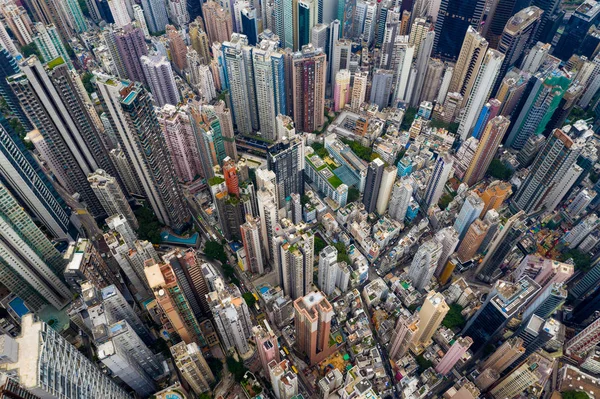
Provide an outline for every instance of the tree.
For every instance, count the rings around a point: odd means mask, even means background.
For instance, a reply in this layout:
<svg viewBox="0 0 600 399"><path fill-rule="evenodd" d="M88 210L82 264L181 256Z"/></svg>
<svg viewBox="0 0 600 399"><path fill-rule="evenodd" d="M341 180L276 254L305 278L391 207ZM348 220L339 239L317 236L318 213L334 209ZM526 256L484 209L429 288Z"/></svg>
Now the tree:
<svg viewBox="0 0 600 399"><path fill-rule="evenodd" d="M241 382L247 370L244 365L243 362L235 360L233 357L228 356L226 360L227 367L228 369L233 375L236 382Z"/></svg>
<svg viewBox="0 0 600 399"><path fill-rule="evenodd" d="M409 130L416 116L418 110L416 108L410 107L406 110L400 128L400 129L405 131Z"/></svg>
<svg viewBox="0 0 600 399"><path fill-rule="evenodd" d="M569 259L573 259L574 265L576 270L580 271L585 272L589 271L591 267L591 257L589 253L584 253L577 249L569 249L561 254L561 260L565 261Z"/></svg>
<svg viewBox="0 0 600 399"><path fill-rule="evenodd" d="M224 365L222 361L218 359L214 358L207 358L206 361L208 365L216 379L218 382L221 378L222 373Z"/></svg>
<svg viewBox="0 0 600 399"><path fill-rule="evenodd" d="M445 194L443 194L438 203L439 207L443 210L444 210L447 208L449 204L454 198L453 196L447 193Z"/></svg>
<svg viewBox="0 0 600 399"><path fill-rule="evenodd" d="M418 365L419 371L419 373L421 373L427 369L433 366L433 364L430 360L426 359L423 355L419 355L415 359Z"/></svg>
<svg viewBox="0 0 600 399"><path fill-rule="evenodd" d="M562 398L565 399L589 399L589 396L585 392L573 390L569 390L569 391L562 392Z"/></svg>
<svg viewBox="0 0 600 399"><path fill-rule="evenodd" d="M222 244L211 240L206 243L204 250L204 254L208 257L212 259L219 260L222 264L226 264L227 260L227 256L224 249Z"/></svg>
<svg viewBox="0 0 600 399"><path fill-rule="evenodd" d="M360 193L358 189L354 187L350 187L348 191L348 196L347 201L348 203L357 201L360 197Z"/></svg>
<svg viewBox="0 0 600 399"><path fill-rule="evenodd" d="M93 93L95 90L94 86L91 82L94 76L91 72L86 72L82 75L81 79L84 86L86 90L89 94Z"/></svg>
<svg viewBox="0 0 600 399"><path fill-rule="evenodd" d="M161 240L160 233L164 226L161 224L151 209L145 206L134 211L139 223L139 227L137 231L138 237L142 240L147 240L154 244L158 244Z"/></svg>
<svg viewBox="0 0 600 399"><path fill-rule="evenodd" d="M246 303L247 303L248 307L252 307L255 305L256 301L256 300L253 294L249 292L245 292L247 293L243 293L242 296Z"/></svg>
<svg viewBox="0 0 600 399"><path fill-rule="evenodd" d="M512 172L509 168L505 166L503 162L497 159L493 159L487 171L487 174L497 179L505 180L509 180L512 176Z"/></svg>
<svg viewBox="0 0 600 399"><path fill-rule="evenodd" d="M598 181L600 177L600 173L596 172L594 169L590 171L589 176L590 181L594 184Z"/></svg>
<svg viewBox="0 0 600 399"><path fill-rule="evenodd" d="M318 255L327 245L327 243L320 237L316 235L314 237L314 253Z"/></svg>
<svg viewBox="0 0 600 399"><path fill-rule="evenodd" d="M459 327L463 327L465 323L465 320L462 314L463 307L455 303L450 305L450 308L448 312L442 322L442 325L450 329L453 329Z"/></svg>
<svg viewBox="0 0 600 399"><path fill-rule="evenodd" d="M355 141L350 140L341 138L341 141L349 146L352 151L360 158L368 162L373 161L372 157L373 153L372 148L366 147Z"/></svg>
<svg viewBox="0 0 600 399"><path fill-rule="evenodd" d="M21 47L21 52L25 58L26 58L32 55L36 55L39 59L42 59L41 54L38 48L34 42L30 43Z"/></svg>

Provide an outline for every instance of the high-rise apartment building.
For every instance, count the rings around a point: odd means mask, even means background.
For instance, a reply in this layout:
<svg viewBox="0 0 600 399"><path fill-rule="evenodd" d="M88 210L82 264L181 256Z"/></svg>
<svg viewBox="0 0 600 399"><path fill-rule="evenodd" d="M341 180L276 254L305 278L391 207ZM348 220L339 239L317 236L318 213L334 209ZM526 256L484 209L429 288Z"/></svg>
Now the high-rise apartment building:
<svg viewBox="0 0 600 399"><path fill-rule="evenodd" d="M105 111L110 117L112 126L117 135L118 141L134 171L148 201L154 212L160 221L176 230L181 230L188 222L190 218L181 190L177 183L177 179L160 126L153 108L150 96L140 83L133 83L125 81L116 81L107 76L97 75L97 85Z"/></svg>
<svg viewBox="0 0 600 399"><path fill-rule="evenodd" d="M113 35L112 39L114 41L116 52L113 56L113 61L115 62L120 77L143 83L147 83L140 57L148 55L148 51L143 32L139 28L135 28L130 25L128 25L123 28L116 30ZM120 63L123 68L118 68ZM124 71L125 75L121 75Z"/></svg>
<svg viewBox="0 0 600 399"><path fill-rule="evenodd" d="M273 360L269 362L268 366L271 385L277 399L291 399L298 396L298 378L291 368L290 362L286 359L281 361Z"/></svg>
<svg viewBox="0 0 600 399"><path fill-rule="evenodd" d="M291 82L294 102L293 103L293 115L296 127L299 131L308 132L312 132L320 127L324 124L324 105L326 82L326 56L323 50L314 48L312 44L308 44L299 51L293 54L291 64L292 71Z"/></svg>
<svg viewBox="0 0 600 399"><path fill-rule="evenodd" d="M568 356L582 357L591 349L595 348L600 341L600 318L598 318L584 329L567 342L566 341L565 351Z"/></svg>
<svg viewBox="0 0 600 399"><path fill-rule="evenodd" d="M436 372L443 375L447 375L449 373L459 360L461 360L472 344L473 340L468 336L466 337L460 337L455 341L442 358L435 368Z"/></svg>
<svg viewBox="0 0 600 399"><path fill-rule="evenodd" d="M170 64L164 56L156 55L158 56L142 56L140 59L145 78L145 82L147 82L158 105L161 107L167 104L177 105L181 99L179 93Z"/></svg>
<svg viewBox="0 0 600 399"><path fill-rule="evenodd" d="M64 398L73 399L81 397L80 392L87 392L90 397L112 399L132 399L129 395L78 350L50 326L43 322L34 320L34 315L30 313L21 318L21 334L13 341L18 347L17 355L6 362L4 367L15 371L21 385L32 394L41 397L52 399ZM72 372L77 369L77 373Z"/></svg>
<svg viewBox="0 0 600 399"><path fill-rule="evenodd" d="M158 0L142 0L142 6L149 31L154 34L164 31L168 23L168 18L166 6L166 2Z"/></svg>
<svg viewBox="0 0 600 399"><path fill-rule="evenodd" d="M496 384L490 391L490 395L497 399L504 398L508 398L518 394L531 387L544 386L552 372L554 361L545 357L541 354L536 354L531 355L521 366L514 370L503 379Z"/></svg>
<svg viewBox="0 0 600 399"><path fill-rule="evenodd" d="M20 297L30 309L36 311L49 304L59 309L64 308L71 300L72 296L63 279L63 272L67 262L10 193L5 186L0 185L0 282L16 295Z"/></svg>
<svg viewBox="0 0 600 399"><path fill-rule="evenodd" d="M108 0L107 2L111 13L113 17L115 25L119 27L124 27L132 22L128 12L125 0Z"/></svg>
<svg viewBox="0 0 600 399"><path fill-rule="evenodd" d="M484 203L484 207L481 214L482 219L486 215L489 210L497 210L503 205L505 200L512 194L512 187L510 183L502 181L494 181L482 192L479 193L480 197Z"/></svg>
<svg viewBox="0 0 600 399"><path fill-rule="evenodd" d="M384 163L381 159L377 158L371 162L367 170L367 175L362 203L365 205L365 210L369 213L375 212L382 179L384 171Z"/></svg>
<svg viewBox="0 0 600 399"><path fill-rule="evenodd" d="M479 219L476 219L470 226L460 245L457 250L457 256L460 261L463 262L473 259L486 235L489 229L489 224L486 222Z"/></svg>
<svg viewBox="0 0 600 399"><path fill-rule="evenodd" d="M402 179L395 182L392 189L392 194L389 203L389 216L398 221L403 222L405 218L412 197L413 189L411 184L406 180Z"/></svg>
<svg viewBox="0 0 600 399"><path fill-rule="evenodd" d="M484 205L483 201L475 192L471 192L466 198L460 211L456 218L454 225L454 229L458 232L461 241L465 236L469 227L480 215Z"/></svg>
<svg viewBox="0 0 600 399"><path fill-rule="evenodd" d="M502 116L497 116L488 122L482 134L475 153L463 177L463 181L470 186L472 186L483 178L496 153L501 141L509 126L510 120Z"/></svg>
<svg viewBox="0 0 600 399"><path fill-rule="evenodd" d="M339 111L343 109L350 101L350 80L351 74L349 70L341 70L335 75L334 90L334 110Z"/></svg>
<svg viewBox="0 0 600 399"><path fill-rule="evenodd" d="M392 334L388 348L388 352L391 359L396 360L402 358L408 351L415 335L418 333L419 327L419 318L418 314L409 316L401 314L398 318L395 328Z"/></svg>
<svg viewBox="0 0 600 399"><path fill-rule="evenodd" d="M294 302L295 316L296 343L298 351L306 355L309 359L310 364L313 365L321 361L334 352L338 348L335 346L330 346L329 339L330 341L331 321L334 314L332 305L328 301L322 292L311 292L305 296L297 298Z"/></svg>
<svg viewBox="0 0 600 399"><path fill-rule="evenodd" d="M57 58L62 57L65 63L71 68L72 68L71 62L65 47L62 41L58 30L55 25L44 25L43 23L37 22L35 24L35 28L38 33L33 39L36 46L37 47L44 62L49 62Z"/></svg>
<svg viewBox="0 0 600 399"><path fill-rule="evenodd" d="M222 43L231 39L233 31L232 24L232 18L230 12L221 7L217 1L210 1L202 5L203 14L206 25L206 32L210 43L218 42Z"/></svg>
<svg viewBox="0 0 600 399"><path fill-rule="evenodd" d="M181 73L183 70L187 68L187 62L186 58L187 52L187 47L183 39L180 34L175 27L171 25L166 25L166 33L168 40L169 47L171 59L175 69Z"/></svg>
<svg viewBox="0 0 600 399"><path fill-rule="evenodd" d="M442 245L435 239L431 239L420 246L411 263L408 273L408 277L417 290L423 290L430 282L438 265L438 261L442 251Z"/></svg>
<svg viewBox="0 0 600 399"><path fill-rule="evenodd" d="M357 111L365 100L368 82L368 72L357 71L354 75L354 83L352 87L352 92L350 105L352 110Z"/></svg>
<svg viewBox="0 0 600 399"><path fill-rule="evenodd" d="M248 308L237 287L231 285L227 287L222 287L217 291L210 292L208 295L208 300L215 323L216 328L218 332L225 350L236 349L239 355L243 357L252 352L251 346L248 341L252 335L252 322Z"/></svg>
<svg viewBox="0 0 600 399"><path fill-rule="evenodd" d="M254 339L256 343L258 355L262 366L263 371L267 376L269 373L269 364L272 361L280 362L280 355L277 337L266 321L265 320L264 327L261 325L252 327Z"/></svg>
<svg viewBox="0 0 600 399"><path fill-rule="evenodd" d="M303 231L307 227L302 224L297 226L293 225L288 219L282 219L281 224L286 227L279 226L274 229L279 231L273 242L275 255L276 256L275 263L285 294L294 299L307 295L311 290L313 279L314 245L314 237L311 231Z"/></svg>
<svg viewBox="0 0 600 399"><path fill-rule="evenodd" d="M304 147L304 141L299 137L295 137L275 143L271 145L267 148L267 161L268 169L274 172L276 177L277 190L279 197L277 198L279 207L283 207L285 203L285 198L289 197L293 192L302 195L304 194L304 170L305 166Z"/></svg>
<svg viewBox="0 0 600 399"><path fill-rule="evenodd" d="M426 188L422 201L424 209L429 209L430 206L437 204L439 200L444 192L445 186L452 172L454 160L450 155L446 154L438 157L435 163Z"/></svg>
<svg viewBox="0 0 600 399"><path fill-rule="evenodd" d="M416 354L422 353L424 349L431 345L433 336L437 329L438 329L449 310L449 307L446 303L443 295L434 291L430 291L427 295L420 309L419 314L418 328L412 339L411 346L411 351Z"/></svg>
<svg viewBox="0 0 600 399"><path fill-rule="evenodd" d="M210 385L216 381L211 369L209 367L200 349L196 343L190 343L180 342L170 348L176 366L183 377L197 396L210 390Z"/></svg>
<svg viewBox="0 0 600 399"><path fill-rule="evenodd" d="M335 280L337 264L337 259L338 251L332 246L326 246L319 254L318 279L318 283L321 290L328 296L332 294L335 288Z"/></svg>
<svg viewBox="0 0 600 399"><path fill-rule="evenodd" d="M553 197L553 191L561 189L561 181L575 163L580 152L582 144L579 140L575 141L566 133L559 129L555 129L539 153L530 169L529 175L525 180L511 202L511 208L518 210L522 210L529 214L537 212L550 205L548 199Z"/></svg>
<svg viewBox="0 0 600 399"><path fill-rule="evenodd" d="M240 226L242 240L246 257L248 268L252 273L263 274L264 272L265 261L263 255L260 232L261 230L261 222L260 218L255 218L251 215L246 215L246 223Z"/></svg>
<svg viewBox="0 0 600 399"><path fill-rule="evenodd" d="M507 340L494 352L490 356L487 360L480 365L480 370L485 371L483 370L491 369L500 374L525 353L524 343L522 339L518 337L512 337Z"/></svg>
<svg viewBox="0 0 600 399"><path fill-rule="evenodd" d="M456 39L464 37L469 26L477 28L483 16L485 4L484 0L441 0L441 2L435 24L435 32L434 53L438 54L444 58L455 60L460 52L460 44Z"/></svg>
<svg viewBox="0 0 600 399"><path fill-rule="evenodd" d="M119 214L125 217L132 228L137 230L138 226L137 220L124 194L115 178L107 174L104 170L99 169L88 176L88 180L92 189L100 202L105 211L106 215L113 216L111 215Z"/></svg>

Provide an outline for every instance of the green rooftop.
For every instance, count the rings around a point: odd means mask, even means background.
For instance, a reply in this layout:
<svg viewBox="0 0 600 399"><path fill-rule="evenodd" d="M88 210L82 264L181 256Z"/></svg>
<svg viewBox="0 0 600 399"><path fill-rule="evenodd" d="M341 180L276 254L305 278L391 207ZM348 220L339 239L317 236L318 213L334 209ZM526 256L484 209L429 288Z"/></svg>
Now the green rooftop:
<svg viewBox="0 0 600 399"><path fill-rule="evenodd" d="M47 67L49 70L53 70L56 67L65 63L63 57L59 57L52 60L47 63Z"/></svg>
<svg viewBox="0 0 600 399"><path fill-rule="evenodd" d="M208 184L211 186L217 185L222 183L226 180L225 179L219 176L214 176L208 180Z"/></svg>

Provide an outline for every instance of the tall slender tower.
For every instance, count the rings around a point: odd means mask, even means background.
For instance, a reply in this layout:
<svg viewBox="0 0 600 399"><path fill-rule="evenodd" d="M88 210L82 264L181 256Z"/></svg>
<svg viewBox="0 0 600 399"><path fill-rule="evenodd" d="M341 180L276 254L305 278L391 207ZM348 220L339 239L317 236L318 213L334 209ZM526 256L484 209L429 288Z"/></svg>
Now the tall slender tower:
<svg viewBox="0 0 600 399"><path fill-rule="evenodd" d="M296 128L300 131L311 132L323 126L325 109L324 106L326 82L326 56L323 50L314 48L311 43L302 48L302 50L294 54L292 60L292 86L294 103L293 106L293 116L296 124Z"/></svg>
<svg viewBox="0 0 600 399"><path fill-rule="evenodd" d="M364 194L362 201L365 206L365 210L369 213L376 211L377 201L384 171L384 163L381 159L377 158L371 162L367 171L367 175Z"/></svg>
<svg viewBox="0 0 600 399"><path fill-rule="evenodd" d="M240 227L242 240L246 256L249 271L253 273L260 274L264 274L264 267L265 263L263 258L263 254L260 235L260 229L261 221L259 218L255 218L250 215L246 215L246 222Z"/></svg>
<svg viewBox="0 0 600 399"><path fill-rule="evenodd" d="M435 32L434 53L439 54L444 58L452 59L456 59L460 51L460 46L456 38L464 37L465 33L470 25L477 29L483 16L485 4L485 0L441 0L439 11L435 24Z"/></svg>
<svg viewBox="0 0 600 399"><path fill-rule="evenodd" d="M421 307L419 313L418 329L411 342L411 349L414 353L419 354L428 346L432 344L432 337L441 324L449 309L448 305L446 303L443 295L434 291L430 291L427 295L422 306Z"/></svg>
<svg viewBox="0 0 600 399"><path fill-rule="evenodd" d="M167 104L177 105L181 99L179 93L170 64L164 56L141 56L140 60L144 74L145 80L148 84L159 107L161 107Z"/></svg>
<svg viewBox="0 0 600 399"><path fill-rule="evenodd" d="M431 239L420 246L420 247L412 261L408 273L408 277L417 290L423 290L429 283L437 267L439 258L442 251L442 245L435 239Z"/></svg>
<svg viewBox="0 0 600 399"><path fill-rule="evenodd" d="M198 395L210 390L210 384L215 383L215 378L205 359L200 349L196 343L190 343L180 342L170 348L172 354L175 361L175 365L179 370L194 392Z"/></svg>
<svg viewBox="0 0 600 399"><path fill-rule="evenodd" d="M497 116L488 122L479 142L475 153L464 175L463 180L467 185L472 186L483 178L496 153L501 141L509 127L510 120L502 116Z"/></svg>
<svg viewBox="0 0 600 399"><path fill-rule="evenodd" d="M330 347L329 339L331 327L331 321L334 314L333 308L322 292L312 292L303 297L300 297L294 301L295 316L296 344L299 351L307 356L310 360L310 364L315 364L323 360L335 350L335 346Z"/></svg>
<svg viewBox="0 0 600 399"><path fill-rule="evenodd" d="M422 201L425 209L429 209L429 207L437 203L443 194L445 186L452 171L453 167L453 159L449 154L445 154L437 157L433 170L429 179L427 185Z"/></svg>
<svg viewBox="0 0 600 399"><path fill-rule="evenodd" d="M469 337L459 337L449 349L444 356L436 366L435 369L437 373L444 375L448 374L456 364L463 356L467 351L474 341Z"/></svg>
<svg viewBox="0 0 600 399"><path fill-rule="evenodd" d="M105 211L107 215L111 216L117 214L123 215L127 220L132 228L137 230L138 226L137 220L127 200L116 179L108 174L103 170L99 169L87 177L91 187Z"/></svg>
<svg viewBox="0 0 600 399"><path fill-rule="evenodd" d="M466 94L470 92L473 85L479 69L488 48L488 42L470 25L466 32L460 52L454 68L448 89L448 93L460 93L465 98Z"/></svg>

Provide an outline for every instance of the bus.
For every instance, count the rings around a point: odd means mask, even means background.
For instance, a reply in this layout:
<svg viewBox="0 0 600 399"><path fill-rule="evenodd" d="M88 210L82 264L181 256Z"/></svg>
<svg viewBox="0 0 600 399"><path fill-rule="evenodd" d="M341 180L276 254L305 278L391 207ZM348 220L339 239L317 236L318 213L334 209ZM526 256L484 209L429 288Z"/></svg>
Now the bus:
<svg viewBox="0 0 600 399"><path fill-rule="evenodd" d="M289 355L289 351L288 350L284 345L283 348L283 349L287 355Z"/></svg>
<svg viewBox="0 0 600 399"><path fill-rule="evenodd" d="M292 365L292 369L294 372L294 373L298 374L298 371L295 365Z"/></svg>

